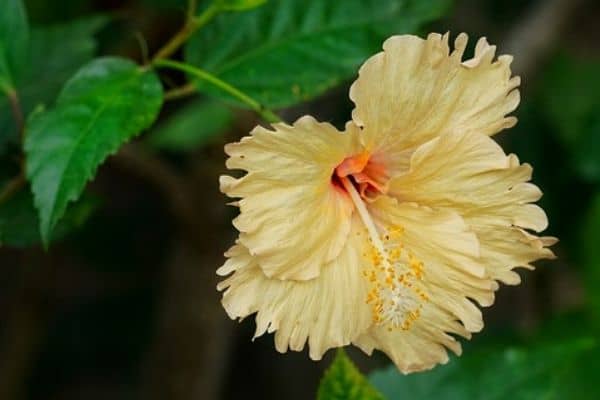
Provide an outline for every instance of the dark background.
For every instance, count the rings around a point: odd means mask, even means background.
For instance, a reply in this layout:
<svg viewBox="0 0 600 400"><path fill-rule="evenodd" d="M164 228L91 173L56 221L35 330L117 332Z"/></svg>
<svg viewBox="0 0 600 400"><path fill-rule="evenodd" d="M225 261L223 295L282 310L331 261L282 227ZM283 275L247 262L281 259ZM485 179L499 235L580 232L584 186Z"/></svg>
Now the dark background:
<svg viewBox="0 0 600 400"><path fill-rule="evenodd" d="M322 362L310 362L306 353L277 354L270 335L251 342L254 328L252 317L240 323L229 321L219 303L214 272L236 234L229 223L235 212L218 191L218 175L224 172L223 145L246 134L258 122L252 113L235 110L235 121L222 134L186 153L164 151L146 158L126 149L103 165L88 191L97 203L87 222L45 252L42 248L13 249L5 247L0 250L0 399L237 399L241 397L263 399L313 399L321 376L332 356L328 354ZM541 202L551 221L547 233L562 239L555 249L558 260L538 263L538 270L521 272L523 283L517 287L502 287L493 308L484 310L486 328L466 350L488 343L518 341L572 329L591 332L600 288L600 104L600 3L593 1L517 1L488 0L482 1L457 1L448 14L425 31L469 32L472 41L483 34L504 53L515 54L514 70L522 76L522 103L516 113L520 124L496 137L507 151L534 165L534 180L546 194ZM27 0L31 24L49 24L95 13L109 13L114 20L98 34L99 54L118 54L141 60L139 37L143 37L152 53L180 27L184 8L166 0L66 0L62 1ZM353 108L346 95L350 82L309 103L280 113L288 122L305 113L342 125ZM351 349L350 354L364 372L386 365L386 358L378 354L371 358ZM189 101L185 99L166 104L161 117L166 118ZM182 77L174 73L170 79L177 83Z"/></svg>

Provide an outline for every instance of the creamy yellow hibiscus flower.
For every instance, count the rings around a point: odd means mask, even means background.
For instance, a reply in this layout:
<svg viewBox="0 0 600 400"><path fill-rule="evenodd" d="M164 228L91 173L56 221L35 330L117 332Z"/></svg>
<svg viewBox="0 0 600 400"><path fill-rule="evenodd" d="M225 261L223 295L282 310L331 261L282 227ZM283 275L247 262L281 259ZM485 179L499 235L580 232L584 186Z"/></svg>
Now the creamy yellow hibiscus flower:
<svg viewBox="0 0 600 400"><path fill-rule="evenodd" d="M473 59L462 60L468 36L459 34L450 53L448 35L430 34L426 40L409 35L391 37L383 44L383 51L366 60L349 92L356 107L343 133L306 115L291 125L276 123L269 129L258 126L238 143L226 145L227 167L247 172L241 177L221 176L221 190L234 199L241 212L233 223L240 233L237 242L226 254L227 260L217 273L227 277L217 288L224 291L222 303L232 320L256 313L256 336L274 332L277 351L302 350L308 341L310 358L320 359L327 349L353 343L369 354L376 348L386 353L403 373L427 369L448 360L446 348L460 355L461 347L455 336L467 338L484 327L479 306L491 306L498 283L519 284L516 267L531 268L531 261L554 256L549 248L557 239L533 235L548 226L544 210L533 204L541 197L541 191L529 181L533 170L514 155L507 155L490 136L516 124L516 118L508 116L519 104L519 77L511 77L511 56L495 57L495 47L480 38Z"/></svg>

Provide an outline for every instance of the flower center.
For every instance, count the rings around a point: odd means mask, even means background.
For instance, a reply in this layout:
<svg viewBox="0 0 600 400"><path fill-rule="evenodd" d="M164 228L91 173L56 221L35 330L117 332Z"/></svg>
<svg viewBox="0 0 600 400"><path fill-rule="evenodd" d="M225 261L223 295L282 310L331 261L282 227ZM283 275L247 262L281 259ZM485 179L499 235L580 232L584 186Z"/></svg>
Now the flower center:
<svg viewBox="0 0 600 400"><path fill-rule="evenodd" d="M389 179L386 169L382 162L378 162L369 152L362 152L362 153L346 158L336 167L332 175L332 183L341 187L341 180L348 177L352 183L356 188L361 198L368 201L372 201L378 196L387 192L387 186Z"/></svg>
<svg viewBox="0 0 600 400"><path fill-rule="evenodd" d="M355 186L348 177L344 177L339 180L349 194L365 227L365 233L368 238L368 249L364 255L368 261L367 266L363 271L363 275L371 287L365 302L371 306L374 324L386 326L390 331L397 327L407 331L420 316L423 306L429 299L423 281L424 263L417 258L410 250L405 249L401 240L404 228L397 226L383 228L380 234Z"/></svg>

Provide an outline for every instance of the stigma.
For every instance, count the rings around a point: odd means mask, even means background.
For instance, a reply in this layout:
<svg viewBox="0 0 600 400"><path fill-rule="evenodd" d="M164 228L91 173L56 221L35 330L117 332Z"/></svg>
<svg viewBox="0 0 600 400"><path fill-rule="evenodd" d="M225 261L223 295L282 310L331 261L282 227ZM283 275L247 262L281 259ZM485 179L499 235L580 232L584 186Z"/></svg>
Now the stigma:
<svg viewBox="0 0 600 400"><path fill-rule="evenodd" d="M364 226L364 233L367 238L367 249L363 255L365 259L365 267L363 271L363 277L368 281L369 289L365 302L371 307L373 323L386 327L390 332L395 329L408 330L421 317L424 304L428 302L429 298L423 279L425 265L417 256L404 246L402 239L404 229L399 226L394 226L379 228L375 225L361 196L349 178L343 177L341 183L350 196Z"/></svg>

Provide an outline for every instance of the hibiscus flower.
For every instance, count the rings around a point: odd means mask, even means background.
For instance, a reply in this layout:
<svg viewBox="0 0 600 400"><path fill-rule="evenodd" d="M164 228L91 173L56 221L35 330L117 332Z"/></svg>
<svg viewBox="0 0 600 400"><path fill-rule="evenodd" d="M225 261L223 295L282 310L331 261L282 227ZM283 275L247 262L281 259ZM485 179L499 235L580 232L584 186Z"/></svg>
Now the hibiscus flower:
<svg viewBox="0 0 600 400"><path fill-rule="evenodd" d="M383 51L366 60L349 92L356 107L343 132L306 115L291 125L276 122L271 129L258 126L238 143L226 145L228 169L246 171L242 177L221 176L221 188L241 211L233 223L241 234L217 274L227 277L217 287L224 291L222 303L231 319L241 319L256 312L256 336L274 332L277 351L302 350L308 342L310 358L319 359L330 348L354 344L369 354L376 348L386 353L403 373L428 369L448 360L447 348L460 355L461 347L455 336L467 338L484 327L479 306L491 306L499 282L515 285L521 281L514 267L532 268L533 260L554 257L549 248L557 239L534 235L547 227L547 216L535 203L543 193L529 181L533 170L512 154L507 155L491 136L516 124L516 118L508 115L519 105L519 77L511 77L511 56L495 57L495 47L480 38L473 59L462 60L468 37L460 33L451 52L447 35L431 34L425 40L412 35L394 36L384 42Z"/></svg>

